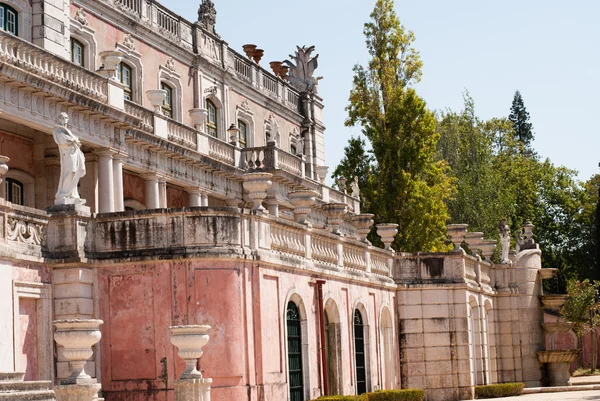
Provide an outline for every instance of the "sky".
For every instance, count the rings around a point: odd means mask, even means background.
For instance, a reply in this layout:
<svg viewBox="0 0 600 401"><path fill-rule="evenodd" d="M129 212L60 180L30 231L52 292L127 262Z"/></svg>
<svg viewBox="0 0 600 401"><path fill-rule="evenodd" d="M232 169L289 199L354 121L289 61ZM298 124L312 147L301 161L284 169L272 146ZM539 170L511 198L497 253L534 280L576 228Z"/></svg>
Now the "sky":
<svg viewBox="0 0 600 401"><path fill-rule="evenodd" d="M493 1L471 0L431 0L395 1L395 10L403 25L417 35L414 46L420 53L424 64L422 81L415 87L432 110L462 110L462 92L468 90L475 101L476 114L483 119L508 116L514 92L520 90L534 127L535 139L533 146L540 156L577 171L581 180L586 180L598 171L600 137L596 114L600 92L600 51L597 44L600 37L600 2L596 0L565 1L553 0L511 0ZM368 58L362 31L376 0L306 0L298 1L254 0L214 0L217 11L217 31L230 47L243 54L242 45L251 42L266 51L261 64L268 68L269 61L281 61L294 51L296 45L315 45L320 64L314 76L324 76L319 85L319 95L325 100L324 121L326 128L326 160L331 172L343 156L343 149L349 138L360 134L360 127L345 127L346 108L352 83L352 67L356 64L366 65ZM191 21L196 21L199 0L163 0L163 4Z"/></svg>

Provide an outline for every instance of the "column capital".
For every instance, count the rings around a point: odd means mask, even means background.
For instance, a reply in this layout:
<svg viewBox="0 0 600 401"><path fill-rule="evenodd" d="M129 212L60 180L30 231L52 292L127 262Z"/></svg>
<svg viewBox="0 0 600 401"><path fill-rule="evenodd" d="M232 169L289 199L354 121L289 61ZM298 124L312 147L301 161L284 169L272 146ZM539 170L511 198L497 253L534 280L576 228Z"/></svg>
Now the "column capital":
<svg viewBox="0 0 600 401"><path fill-rule="evenodd" d="M125 153L121 152L118 153L114 154L113 155L113 159L118 160L125 160L127 159L129 155Z"/></svg>
<svg viewBox="0 0 600 401"><path fill-rule="evenodd" d="M93 153L99 156L113 156L113 158L115 154L118 154L118 150L111 148L95 148L94 150L93 148Z"/></svg>

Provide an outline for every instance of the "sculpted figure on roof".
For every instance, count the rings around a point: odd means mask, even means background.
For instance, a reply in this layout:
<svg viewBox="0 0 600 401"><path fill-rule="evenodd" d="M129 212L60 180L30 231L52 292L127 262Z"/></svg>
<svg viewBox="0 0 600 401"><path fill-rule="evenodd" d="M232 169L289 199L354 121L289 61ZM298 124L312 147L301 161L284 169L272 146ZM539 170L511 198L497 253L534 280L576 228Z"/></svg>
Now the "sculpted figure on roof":
<svg viewBox="0 0 600 401"><path fill-rule="evenodd" d="M214 4L212 0L203 0L199 7L198 14L198 20L201 26L205 29L214 34L216 34L215 28L216 24L216 20L217 12Z"/></svg>

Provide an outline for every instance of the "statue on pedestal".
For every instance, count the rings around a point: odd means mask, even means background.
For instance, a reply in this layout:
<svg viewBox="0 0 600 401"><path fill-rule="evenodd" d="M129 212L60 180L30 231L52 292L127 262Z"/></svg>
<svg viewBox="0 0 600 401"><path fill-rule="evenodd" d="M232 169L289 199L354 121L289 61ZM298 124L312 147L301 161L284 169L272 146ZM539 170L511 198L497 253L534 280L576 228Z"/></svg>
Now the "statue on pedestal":
<svg viewBox="0 0 600 401"><path fill-rule="evenodd" d="M510 250L510 229L505 219L499 225L499 229L501 249L501 259L500 264L510 264L509 254Z"/></svg>
<svg viewBox="0 0 600 401"><path fill-rule="evenodd" d="M352 193L351 195L356 198L359 199L360 199L360 193L359 180L358 176L354 176L353 180L351 184Z"/></svg>
<svg viewBox="0 0 600 401"><path fill-rule="evenodd" d="M69 119L67 113L62 112L59 117L58 123L53 130L53 137L59 148L60 156L60 178L57 192L55 198L55 204L59 205L70 204L85 204L85 200L81 199L78 192L78 185L79 181L86 173L85 160L79 139L66 127Z"/></svg>

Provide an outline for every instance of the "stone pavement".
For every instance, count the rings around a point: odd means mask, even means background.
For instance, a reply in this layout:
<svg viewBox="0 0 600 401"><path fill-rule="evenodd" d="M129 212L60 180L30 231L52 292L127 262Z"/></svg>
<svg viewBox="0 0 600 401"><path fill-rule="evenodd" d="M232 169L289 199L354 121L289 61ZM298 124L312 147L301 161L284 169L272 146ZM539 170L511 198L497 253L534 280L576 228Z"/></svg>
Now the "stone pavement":
<svg viewBox="0 0 600 401"><path fill-rule="evenodd" d="M600 390L592 390L590 391L573 391L563 392L545 393L527 394L519 396L502 398L498 398L494 400L511 401L573 401L577 400L592 401L600 401Z"/></svg>

